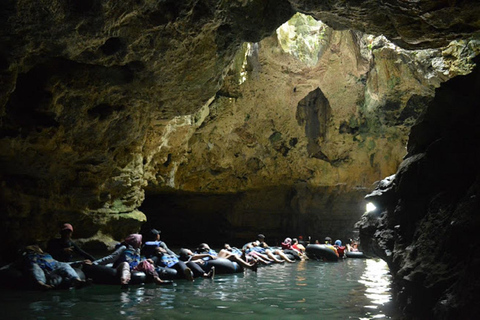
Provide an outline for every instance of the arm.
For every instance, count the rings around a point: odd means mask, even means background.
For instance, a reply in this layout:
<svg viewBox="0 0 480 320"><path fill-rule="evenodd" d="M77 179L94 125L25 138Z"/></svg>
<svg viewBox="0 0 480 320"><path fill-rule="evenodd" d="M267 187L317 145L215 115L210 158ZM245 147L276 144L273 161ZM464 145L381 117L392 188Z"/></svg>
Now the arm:
<svg viewBox="0 0 480 320"><path fill-rule="evenodd" d="M192 260L196 260L199 259L208 258L212 260L216 258L216 257L210 254L195 254L189 258Z"/></svg>
<svg viewBox="0 0 480 320"><path fill-rule="evenodd" d="M173 255L176 256L176 255L173 251L168 248L165 242L161 241L160 242L159 246L164 249L166 250L166 251L169 255Z"/></svg>
<svg viewBox="0 0 480 320"><path fill-rule="evenodd" d="M117 260L122 253L127 249L126 246L123 245L121 246L111 254L107 256L97 260L93 261L93 264L98 265L105 265L109 263L112 263Z"/></svg>
<svg viewBox="0 0 480 320"><path fill-rule="evenodd" d="M86 252L79 247L78 246L75 242L71 241L71 243L75 252L82 256L86 259L93 261L96 259L91 255Z"/></svg>

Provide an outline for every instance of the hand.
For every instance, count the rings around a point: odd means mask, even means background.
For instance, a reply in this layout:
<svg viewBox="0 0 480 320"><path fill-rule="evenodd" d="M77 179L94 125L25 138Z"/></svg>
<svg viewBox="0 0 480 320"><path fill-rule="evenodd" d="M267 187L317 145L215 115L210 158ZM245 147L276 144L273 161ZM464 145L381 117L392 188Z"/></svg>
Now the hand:
<svg viewBox="0 0 480 320"><path fill-rule="evenodd" d="M88 259L87 259L82 262L86 265L93 265L92 261Z"/></svg>
<svg viewBox="0 0 480 320"><path fill-rule="evenodd" d="M154 265L154 261L153 260L149 258L150 259L145 260L147 261L153 265Z"/></svg>
<svg viewBox="0 0 480 320"><path fill-rule="evenodd" d="M64 248L64 251L67 253L73 253L73 247L67 247L69 248Z"/></svg>

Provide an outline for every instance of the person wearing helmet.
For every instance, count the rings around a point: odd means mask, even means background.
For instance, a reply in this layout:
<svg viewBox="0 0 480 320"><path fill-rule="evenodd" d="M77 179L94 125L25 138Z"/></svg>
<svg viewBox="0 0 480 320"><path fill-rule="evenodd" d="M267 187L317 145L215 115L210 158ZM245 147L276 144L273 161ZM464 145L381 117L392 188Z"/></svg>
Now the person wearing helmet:
<svg viewBox="0 0 480 320"><path fill-rule="evenodd" d="M86 259L92 261L96 259L90 254L81 249L72 239L73 230L73 226L69 223L64 223L60 229L60 238L55 238L50 240L47 246L47 250L52 256L55 259L62 262L72 262L75 255L76 256L80 256Z"/></svg>

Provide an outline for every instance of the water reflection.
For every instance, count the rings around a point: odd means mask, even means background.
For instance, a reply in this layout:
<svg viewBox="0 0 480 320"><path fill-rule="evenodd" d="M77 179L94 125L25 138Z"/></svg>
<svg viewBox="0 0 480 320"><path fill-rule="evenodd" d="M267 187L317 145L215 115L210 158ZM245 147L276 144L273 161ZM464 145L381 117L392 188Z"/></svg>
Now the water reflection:
<svg viewBox="0 0 480 320"><path fill-rule="evenodd" d="M369 319L386 318L387 316L379 310L379 307L383 306L391 301L391 289L390 285L391 281L391 277L387 265L383 260L369 259L366 262L366 266L363 274L358 282L366 286L365 295L369 300L370 304L365 305L365 308L376 311L376 314L368 313L371 317L367 318L360 318L363 319Z"/></svg>
<svg viewBox="0 0 480 320"><path fill-rule="evenodd" d="M150 284L143 286L131 286L125 291L116 286L92 286L79 290L61 291L41 293L17 294L10 292L0 297L5 302L6 316L14 314L16 318L29 319L38 319L44 317L51 319L78 318L101 319L138 319L154 318L160 314L166 319L209 319L221 317L229 317L233 319L254 319L277 318L287 319L310 318L333 319L366 319L389 318L384 311L384 306L391 300L390 287L390 276L386 264L381 261L361 259L348 259L335 263L327 263L316 261L307 261L294 264L279 264L259 268L257 273L249 271L232 275L217 275L214 280L206 279L197 279L192 283L182 280L177 281L171 286L157 286Z"/></svg>

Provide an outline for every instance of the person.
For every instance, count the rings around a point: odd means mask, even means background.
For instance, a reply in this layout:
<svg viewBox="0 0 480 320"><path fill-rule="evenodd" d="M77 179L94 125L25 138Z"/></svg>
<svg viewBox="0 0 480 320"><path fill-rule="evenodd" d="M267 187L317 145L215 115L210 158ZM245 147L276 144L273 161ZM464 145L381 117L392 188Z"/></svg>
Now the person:
<svg viewBox="0 0 480 320"><path fill-rule="evenodd" d="M129 284L131 277L131 271L142 271L157 284L164 284L164 281L160 279L159 275L155 270L154 265L152 260L147 259L140 257L140 249L142 242L142 234L129 234L113 253L105 257L96 260L90 263L97 265L105 265L113 262L113 268L117 269L117 274L120 278L120 283L123 285Z"/></svg>
<svg viewBox="0 0 480 320"><path fill-rule="evenodd" d="M67 263L56 260L50 254L45 252L37 245L30 245L25 248L22 255L23 259L24 267L35 285L42 288L47 289L55 288L60 286L77 287L84 285L86 282L80 278L79 274Z"/></svg>
<svg viewBox="0 0 480 320"><path fill-rule="evenodd" d="M148 239L142 248L142 253L145 257L149 258L158 266L166 268L174 268L177 272L177 277L182 277L190 281L194 281L194 277L195 275L191 268L186 265L184 261L179 260L178 256L171 250L168 247L164 241L160 241L160 236L161 232L155 229L151 229L147 234Z"/></svg>
<svg viewBox="0 0 480 320"><path fill-rule="evenodd" d="M282 242L281 246L283 250L291 250L292 248L292 239L288 237Z"/></svg>
<svg viewBox="0 0 480 320"><path fill-rule="evenodd" d="M202 259L208 259L222 258L238 263L244 267L256 272L258 266L256 262L251 264L246 261L236 254L225 249L221 249L218 253L210 248L208 244L204 243L201 243L196 250L196 254L204 254L209 255Z"/></svg>
<svg viewBox="0 0 480 320"><path fill-rule="evenodd" d="M342 246L342 241L340 240L336 240L334 246L336 249L339 257L342 258L345 256L345 251L346 247L344 246Z"/></svg>
<svg viewBox="0 0 480 320"><path fill-rule="evenodd" d="M357 252L359 251L358 246L358 245L357 241L356 241L352 239L350 239L350 244L347 244L346 247L347 251L350 252Z"/></svg>
<svg viewBox="0 0 480 320"><path fill-rule="evenodd" d="M293 240L290 238L288 237L282 242L281 247L284 253L292 255L296 260L302 260L302 253L297 249L292 246Z"/></svg>
<svg viewBox="0 0 480 320"><path fill-rule="evenodd" d="M185 248L181 248L179 252L179 260L183 261L187 266L187 267L191 269L195 277L200 277L209 278L213 279L215 275L215 267L213 266L207 274L200 266L205 264L205 260L202 259L208 256L203 254L201 255L195 254L189 249ZM209 257L212 259L215 259L214 255Z"/></svg>
<svg viewBox="0 0 480 320"><path fill-rule="evenodd" d="M305 246L304 246L301 244L299 242L296 238L293 238L292 241L292 249L293 247L296 251L297 250L303 254L304 254L306 250Z"/></svg>
<svg viewBox="0 0 480 320"><path fill-rule="evenodd" d="M282 263L285 261L284 260L277 258L274 254L269 248L265 248L260 246L260 242L257 240L252 242L245 245L246 251L248 254L253 255L259 255L263 258L265 257L270 260L269 261L278 263Z"/></svg>
<svg viewBox="0 0 480 320"><path fill-rule="evenodd" d="M267 243L265 241L265 237L263 234L259 234L257 237L258 246L266 251L263 251L271 258L276 256L274 255L276 255L280 256L283 260L274 258L274 261L279 262L278 259L281 262L286 261L290 263L294 263L295 261L288 258L285 253L281 250L276 249L269 247Z"/></svg>
<svg viewBox="0 0 480 320"><path fill-rule="evenodd" d="M73 260L74 254L81 256L85 259L92 261L96 259L93 256L83 250L77 246L73 240L72 242L73 227L70 223L66 223L61 226L60 232L60 238L54 238L49 241L47 246L47 250L52 256L55 259L62 262L72 262Z"/></svg>
<svg viewBox="0 0 480 320"><path fill-rule="evenodd" d="M258 247L253 243L255 242L251 242L244 245L243 250L247 261L254 260L252 261L260 262L266 265L268 265L276 261L273 261L275 260L269 258L266 254L262 253L259 252L263 250L264 249Z"/></svg>
<svg viewBox="0 0 480 320"><path fill-rule="evenodd" d="M324 241L326 246L327 246L334 251L337 256L339 256L337 249L332 245L332 240L329 236L325 237Z"/></svg>

